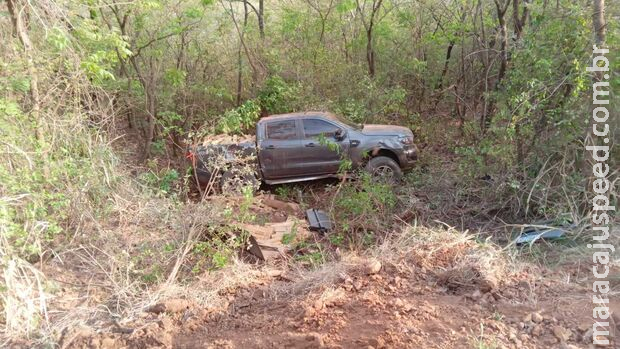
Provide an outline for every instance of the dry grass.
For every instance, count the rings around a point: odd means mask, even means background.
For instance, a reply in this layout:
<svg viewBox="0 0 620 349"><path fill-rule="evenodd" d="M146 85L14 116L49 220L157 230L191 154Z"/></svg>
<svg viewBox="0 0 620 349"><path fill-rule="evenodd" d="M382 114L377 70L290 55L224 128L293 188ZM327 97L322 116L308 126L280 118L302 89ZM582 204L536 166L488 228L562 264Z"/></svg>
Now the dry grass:
<svg viewBox="0 0 620 349"><path fill-rule="evenodd" d="M155 297L159 299L174 298L185 298L199 305L211 310L221 310L226 308L229 302L229 296L234 293L239 289L245 289L258 283L264 283L269 277L267 272L262 268L244 262L235 258L224 268L211 272L203 273L198 279L187 284L181 284L177 283L169 284L164 284L156 290L153 298L151 304L155 301Z"/></svg>
<svg viewBox="0 0 620 349"><path fill-rule="evenodd" d="M460 232L451 227L446 227L446 229L417 226L406 226L399 234L395 234L386 239L374 254L378 257L395 265L409 264L414 266L425 272L429 272L435 275L439 284L451 289L480 287L485 290L489 290L499 286L509 273L513 271L516 266L510 262L507 254L499 248L488 241L482 242L477 242L474 235L464 232Z"/></svg>
<svg viewBox="0 0 620 349"><path fill-rule="evenodd" d="M233 259L226 269L191 277L192 281L179 283L180 276L188 277L190 267L187 258L195 243L206 238L208 225L218 224L220 208L202 204L180 204L168 199L144 198L139 192L126 187L127 193L134 193L133 197L116 195L114 201L118 206L114 209L117 214L104 221L82 226L73 237L71 245L55 254L53 259L44 265L46 275L26 261L3 254L10 249L2 248L2 269L7 292L2 293L4 320L2 335L4 341L15 341L31 336L31 343L45 345L56 342L65 329L87 325L95 327L111 321L134 319L147 307L164 299L184 297L193 302L207 307L221 307L225 300L220 294L226 289L233 289L264 275L254 267ZM139 275L144 266L150 267L159 266L164 274L155 282L147 283ZM163 254L166 245L177 247ZM151 250L162 253L151 254ZM148 246L146 253L143 246Z"/></svg>
<svg viewBox="0 0 620 349"><path fill-rule="evenodd" d="M4 325L2 329L2 342L27 337L39 328L45 328L50 326L47 307L49 295L45 290L45 276L31 264L20 258L6 253L9 249L4 233L0 227L0 267L2 271L2 279L4 290L0 293L0 297L2 301L1 308L3 312L2 318Z"/></svg>
<svg viewBox="0 0 620 349"><path fill-rule="evenodd" d="M346 259L342 261L331 262L325 263L316 269L310 270L296 265L292 265L288 277L294 282L277 284L271 288L271 296L275 298L287 297L288 298L302 297L317 289L332 286L341 281L344 275L352 268L360 264L359 259L352 255L354 261Z"/></svg>

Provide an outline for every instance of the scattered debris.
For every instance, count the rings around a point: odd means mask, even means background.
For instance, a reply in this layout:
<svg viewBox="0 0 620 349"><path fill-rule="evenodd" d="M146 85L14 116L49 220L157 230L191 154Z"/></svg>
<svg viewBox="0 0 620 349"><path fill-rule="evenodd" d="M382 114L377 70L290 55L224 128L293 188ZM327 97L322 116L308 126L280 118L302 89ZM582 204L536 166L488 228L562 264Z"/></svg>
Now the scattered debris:
<svg viewBox="0 0 620 349"><path fill-rule="evenodd" d="M309 222L310 226L310 230L314 230L319 232L324 233L332 229L332 222L324 211L320 210L312 209L308 209L306 212L306 216Z"/></svg>
<svg viewBox="0 0 620 349"><path fill-rule="evenodd" d="M262 203L267 206L268 206L277 210L283 211L291 215L297 214L302 211L300 207L297 203L286 202L279 200L275 199L275 195L267 195L262 198Z"/></svg>
<svg viewBox="0 0 620 349"><path fill-rule="evenodd" d="M375 259L374 259L370 261L366 264L367 272L367 274L372 275L379 273L382 267L382 266L381 262Z"/></svg>
<svg viewBox="0 0 620 349"><path fill-rule="evenodd" d="M568 341L572 334L571 331L561 326L554 326L553 329L553 333L558 340L562 342L564 342Z"/></svg>
<svg viewBox="0 0 620 349"><path fill-rule="evenodd" d="M250 143L255 143L255 135L235 135L221 134L219 135L209 135L204 138L202 142L203 146L212 145L227 144Z"/></svg>
<svg viewBox="0 0 620 349"><path fill-rule="evenodd" d="M284 255L291 249L288 244L301 238L305 238L308 234L306 229L300 225L298 221L290 219L280 223L272 223L264 226L249 224L237 224L238 227L250 233L248 252L263 260L271 260ZM286 245L283 241L287 242Z"/></svg>
<svg viewBox="0 0 620 349"><path fill-rule="evenodd" d="M557 228L542 230L538 230L537 228L533 228L533 230L529 229L520 234L520 235L515 241L515 245L521 245L527 243L531 244L535 242L540 239L553 240L559 239L564 236L565 230L561 228Z"/></svg>
<svg viewBox="0 0 620 349"><path fill-rule="evenodd" d="M167 312L172 313L176 313L181 312L187 309L191 306L191 302L185 299L170 299L163 302L156 304L145 309L146 312L156 313L157 314Z"/></svg>

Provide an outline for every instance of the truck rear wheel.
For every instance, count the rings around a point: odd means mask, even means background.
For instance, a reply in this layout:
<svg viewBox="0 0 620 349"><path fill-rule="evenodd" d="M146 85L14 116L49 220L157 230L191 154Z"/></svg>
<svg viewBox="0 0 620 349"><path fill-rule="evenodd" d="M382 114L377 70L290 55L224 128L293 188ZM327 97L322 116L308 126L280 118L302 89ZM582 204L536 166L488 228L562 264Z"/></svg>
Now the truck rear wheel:
<svg viewBox="0 0 620 349"><path fill-rule="evenodd" d="M382 180L389 182L395 182L401 179L403 175L403 173L399 165L394 160L389 157L385 156L378 156L370 159L365 169L372 177L377 179Z"/></svg>
<svg viewBox="0 0 620 349"><path fill-rule="evenodd" d="M254 173L242 173L238 171L228 170L221 175L220 182L220 187L222 194L233 194L237 195L242 193L243 188L247 187L251 187L252 191L253 192L257 191L260 185L260 183L256 177Z"/></svg>

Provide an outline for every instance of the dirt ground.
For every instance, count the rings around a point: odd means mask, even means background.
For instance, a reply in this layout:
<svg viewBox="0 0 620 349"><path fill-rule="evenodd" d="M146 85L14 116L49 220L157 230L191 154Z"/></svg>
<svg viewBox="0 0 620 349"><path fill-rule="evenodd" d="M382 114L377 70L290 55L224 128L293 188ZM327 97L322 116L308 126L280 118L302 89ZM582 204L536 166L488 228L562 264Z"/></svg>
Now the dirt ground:
<svg viewBox="0 0 620 349"><path fill-rule="evenodd" d="M69 328L61 335L59 348L366 348L475 348L479 349L520 348L592 348L592 315L590 265L573 262L552 268L529 266L491 287L442 283L437 273L404 256L396 263L391 255L390 261L370 262L366 260L358 263L336 262L317 271L298 274L276 267L251 284L228 290L219 296L228 300L223 306L199 306L186 299L168 299L146 308L137 316L126 319L110 319L107 323L89 327ZM468 209L477 198L472 196L461 202L441 193L434 196L420 189L419 196L423 199L416 208L420 215L452 223L450 217L470 216L490 222L496 215L491 207L478 210ZM620 348L620 299L610 296L610 307L613 313L612 332L616 339L608 348ZM616 294L620 286L620 270L616 269L609 274L615 276L611 290ZM286 216L264 215L254 212L262 220L274 222L286 220ZM448 177L440 181L448 193L453 185ZM439 202L440 209L426 208L430 202ZM321 201L320 196L307 199L312 203ZM440 268L442 263L426 263ZM329 276L313 277L320 272ZM303 191L315 194L311 187Z"/></svg>
<svg viewBox="0 0 620 349"><path fill-rule="evenodd" d="M228 308L217 311L196 307L181 299L169 300L147 309L137 320L96 332L87 328L64 334L61 347L69 348L363 348L591 348L591 304L588 292L587 268L577 265L564 266L553 272L522 271L504 285L486 293L477 288L450 289L439 286L429 273L413 266L374 263L350 266L340 272L334 282L321 285L308 285L308 280L289 280L286 274L276 275L262 286L232 291ZM614 314L616 336L620 332L620 301L612 298L610 306Z"/></svg>

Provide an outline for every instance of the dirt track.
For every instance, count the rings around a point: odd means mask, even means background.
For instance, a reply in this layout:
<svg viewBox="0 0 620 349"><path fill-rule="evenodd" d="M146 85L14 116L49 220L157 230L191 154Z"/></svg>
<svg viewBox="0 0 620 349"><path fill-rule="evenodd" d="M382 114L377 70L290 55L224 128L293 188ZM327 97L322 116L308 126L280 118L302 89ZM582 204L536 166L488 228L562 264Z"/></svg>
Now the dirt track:
<svg viewBox="0 0 620 349"><path fill-rule="evenodd" d="M308 293L291 293L290 281L281 279L261 288L240 290L224 312L211 312L186 304L182 301L170 301L167 307L153 310L131 326L131 333L122 334L118 328L98 334L86 331L69 337L66 343L70 347L116 348L120 347L143 348L155 347L170 348L440 348L588 348L590 322L589 299L585 286L564 282L568 278L574 280L584 276L568 269L540 278L534 278L526 273L516 276L511 282L495 291L483 293L478 290L450 290L439 287L421 270L384 267L379 273L370 275L359 268L342 275L334 285L314 288ZM620 310L620 302L612 300L611 308L617 314Z"/></svg>

